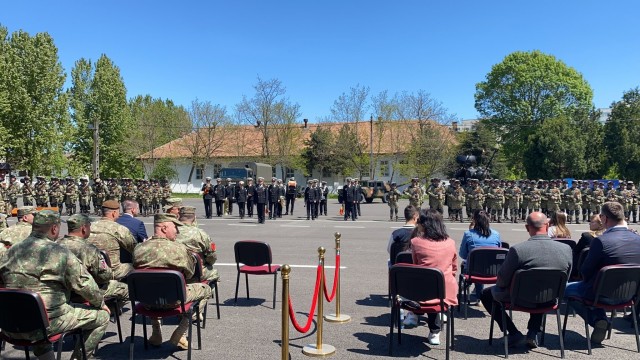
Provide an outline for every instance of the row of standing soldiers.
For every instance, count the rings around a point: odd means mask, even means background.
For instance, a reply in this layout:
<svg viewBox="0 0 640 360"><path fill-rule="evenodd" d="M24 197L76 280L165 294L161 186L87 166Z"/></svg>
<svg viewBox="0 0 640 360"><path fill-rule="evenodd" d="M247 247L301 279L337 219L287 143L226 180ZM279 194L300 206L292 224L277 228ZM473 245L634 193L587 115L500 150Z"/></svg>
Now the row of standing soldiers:
<svg viewBox="0 0 640 360"><path fill-rule="evenodd" d="M640 203L637 190L632 181L622 181L616 189L612 181L605 182L594 182L579 180L572 181L570 186L564 180L525 180L517 181L492 179L483 181L472 179L464 187L458 179L451 179L449 185L444 186L438 178L431 179L431 183L424 191L418 179L414 178L409 186L402 192L409 197L410 205L421 207L426 194L428 197L429 207L442 212L447 205L450 220L463 222L463 208L468 216L476 210L486 210L494 222L510 221L515 223L526 218L532 211L541 211L549 217L560 211L566 213L568 221L578 224L582 221L586 223L592 214L598 214L602 205L608 201L615 201L623 204L626 221L637 223ZM401 195L393 182L388 196L390 209L390 220L397 219L397 201Z"/></svg>
<svg viewBox="0 0 640 360"><path fill-rule="evenodd" d="M17 182L15 176L11 175L9 184L2 183L0 187L0 198L5 200L0 202L0 212L8 213L13 208L17 207L18 197L22 194L23 206L58 207L60 215L65 208L67 216L77 213L78 203L80 213L89 214L93 203L94 213L98 215L104 201L111 200L122 202L126 200L136 200L140 205L142 216L148 216L159 212L161 206L166 205L166 199L171 197L172 192L171 188L167 182L154 179L150 180L124 178L120 179L111 178L103 180L99 178L94 179L93 184L89 184L89 178L81 178L79 183L72 177L61 178L57 177L51 177L49 182L42 176L36 176L36 182L32 183L30 177L26 176L20 180L22 186Z"/></svg>

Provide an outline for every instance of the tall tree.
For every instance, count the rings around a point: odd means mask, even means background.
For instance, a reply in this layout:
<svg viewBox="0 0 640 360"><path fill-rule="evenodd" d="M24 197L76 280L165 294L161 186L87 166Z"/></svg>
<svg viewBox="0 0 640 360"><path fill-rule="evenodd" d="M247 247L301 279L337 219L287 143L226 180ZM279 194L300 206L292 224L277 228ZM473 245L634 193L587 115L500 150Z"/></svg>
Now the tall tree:
<svg viewBox="0 0 640 360"><path fill-rule="evenodd" d="M63 89L65 74L58 57L57 48L48 33L38 33L34 37L23 31L18 31L9 36L6 28L0 28L1 51L0 56L0 118L0 135L8 133L12 136L5 136L3 142L5 159L15 168L28 170L32 174L59 174L65 169L67 160L64 153L66 143L70 135L70 125L67 110L67 97Z"/></svg>
<svg viewBox="0 0 640 360"><path fill-rule="evenodd" d="M477 161L477 165L484 167L489 166L492 178L509 178L515 176L507 167L504 152L498 149L493 157L494 151L498 145L498 140L496 134L489 129L489 125L483 120L473 125L471 131L457 133L459 144L459 153L463 155L472 155L476 157Z"/></svg>
<svg viewBox="0 0 640 360"><path fill-rule="evenodd" d="M359 84L350 88L348 92L343 92L334 102L330 110L331 114L331 119L336 122L350 122L356 124L349 130L354 132L356 140L354 144L357 148L356 154L359 156L363 153L366 144L361 140L368 139L367 134L361 134L359 123L368 118L367 111L370 107L368 100L370 88Z"/></svg>
<svg viewBox="0 0 640 360"><path fill-rule="evenodd" d="M318 126L314 132L312 132L308 140L305 140L305 147L302 152L302 157L305 163L306 175L304 176L313 176L314 171L317 170L321 174L328 172L335 172L335 167L333 151L335 143L334 139L334 135L329 128L322 126Z"/></svg>
<svg viewBox="0 0 640 360"><path fill-rule="evenodd" d="M273 135L271 137L274 141L275 146L273 147L274 155L277 155L273 161L273 165L280 165L281 171L281 178L285 179L285 168L290 168L294 169L301 168L300 149L302 134L303 132L302 127L298 122L298 118L301 116L298 104L291 104L287 101L281 101L276 104L275 109L274 125L272 128Z"/></svg>
<svg viewBox="0 0 640 360"><path fill-rule="evenodd" d="M500 134L505 153L511 165L522 163L522 157L527 144L527 138L536 132L543 123L548 119L576 113L588 114L592 107L593 91L585 79L575 70L553 56L537 51L530 52L515 52L508 55L501 63L494 65L484 81L476 84L475 105L478 112L485 118L496 133Z"/></svg>
<svg viewBox="0 0 640 360"><path fill-rule="evenodd" d="M434 122L428 122L418 126L412 132L412 141L407 146L403 160L399 165L400 172L406 177L411 177L416 176L422 179L428 179L433 175L447 173L452 170L453 165L453 161L457 147L456 140L454 134L445 127Z"/></svg>
<svg viewBox="0 0 640 360"><path fill-rule="evenodd" d="M607 151L606 163L608 168L617 167L619 173L622 177L636 181L640 180L640 146L637 141L640 137L640 88L635 88L624 92L621 100L613 103L611 114L604 127L604 144Z"/></svg>
<svg viewBox="0 0 640 360"><path fill-rule="evenodd" d="M362 152L363 145L357 134L355 124L351 123L344 123L340 128L336 137L333 154L334 156L333 160L336 172L346 176L353 175L363 176L369 172L369 155Z"/></svg>

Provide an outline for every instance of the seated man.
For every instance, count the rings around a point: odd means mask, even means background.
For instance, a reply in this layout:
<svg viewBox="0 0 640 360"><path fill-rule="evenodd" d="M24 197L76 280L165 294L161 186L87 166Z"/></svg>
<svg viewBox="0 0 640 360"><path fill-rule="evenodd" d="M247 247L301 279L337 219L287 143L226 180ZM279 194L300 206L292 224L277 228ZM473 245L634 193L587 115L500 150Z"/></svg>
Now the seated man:
<svg viewBox="0 0 640 360"><path fill-rule="evenodd" d="M624 208L619 202L607 202L601 207L600 219L606 229L603 234L592 240L589 252L581 267L582 281L575 282L568 284L565 293L565 298L578 297L593 301L595 295L594 284L600 269L606 266L621 264L640 264L640 235L628 229L625 220ZM578 314L594 328L591 337L591 343L600 344L604 339L609 324L604 309L588 310L583 304L576 302L569 302L568 305L574 308ZM600 300L606 304L607 298Z"/></svg>
<svg viewBox="0 0 640 360"><path fill-rule="evenodd" d="M166 268L182 272L187 282L193 277L195 270L195 261L185 246L175 241L179 232L178 227L184 226L173 214L155 214L154 219L154 236L145 242L136 247L134 254L134 265L135 269L148 268ZM199 301L206 301L211 297L211 289L208 285L200 283L188 283L187 288L187 302ZM189 326L189 318L183 315L180 322L170 339L170 343L182 349L188 349L188 342L184 336ZM161 326L160 319L152 319L152 334L149 338L149 343L155 346L160 346L162 342ZM169 304L172 308L176 304Z"/></svg>
<svg viewBox="0 0 640 360"><path fill-rule="evenodd" d="M203 272L201 280L212 281L218 279L218 271L212 267L217 259L216 251L212 248L212 243L208 234L198 227L195 221L196 217L195 213L196 207L184 206L180 208L180 220L183 224L177 237L176 241L186 246L189 251L196 253L200 256L203 262Z"/></svg>
<svg viewBox="0 0 640 360"><path fill-rule="evenodd" d="M109 309L104 305L102 293L94 280L77 257L69 250L53 241L58 237L60 229L60 217L58 213L50 210L43 210L36 214L33 221L33 231L27 239L9 249L0 262L0 287L31 290L40 294L45 305L50 324L47 334L55 334L76 329L82 329L88 356L93 352L105 333L109 320ZM54 356L51 344L44 343L33 347L34 354L41 360L54 360ZM69 304L69 292L75 292L88 301L91 307ZM14 338L19 339L38 340L41 333L37 331L32 333L24 333L8 334ZM81 357L80 347L77 345L71 359L77 359Z"/></svg>
<svg viewBox="0 0 640 360"><path fill-rule="evenodd" d="M36 208L31 206L26 206L18 208L17 213L18 222L13 226L6 229L0 233L0 243L6 246L12 246L22 241L28 237L32 230L32 224Z"/></svg>
<svg viewBox="0 0 640 360"><path fill-rule="evenodd" d="M394 230L390 236L387 247L387 250L390 255L390 257L388 265L391 266L395 264L395 257L399 252L410 250L410 245L411 235L415 228L420 213L420 209L412 205L407 205L404 210L405 223L404 226L398 229Z"/></svg>
<svg viewBox="0 0 640 360"><path fill-rule="evenodd" d="M86 214L74 214L67 220L68 234L56 242L70 250L82 263L101 289L105 297L116 297L121 301L128 301L128 288L127 284L114 280L112 270L107 264L99 249L95 245L91 244L87 241L91 232L91 220Z"/></svg>
<svg viewBox="0 0 640 360"><path fill-rule="evenodd" d="M111 266L115 280L120 280L133 270L132 264L120 258L122 254L130 257L137 243L127 228L115 222L119 216L119 211L120 207L118 202L114 200L109 200L102 203L102 218L91 225L91 233L88 241L107 253L111 262Z"/></svg>
<svg viewBox="0 0 640 360"><path fill-rule="evenodd" d="M539 268L556 269L569 272L572 265L572 257L571 248L561 243L554 241L547 235L548 227L548 220L545 215L539 212L533 212L527 217L525 227L531 237L525 242L513 245L510 249L498 273L496 286L484 289L481 296L481 301L486 310L491 312L493 300L508 301L512 278L516 271L522 269L534 269ZM511 319L502 307L496 304L495 316L492 320L496 322L502 331L502 316L506 316L509 341L509 346L515 346L520 344L525 340L523 335L516 327ZM543 314L530 314L527 330L526 343L531 348L537 348L537 336L542 325Z"/></svg>
<svg viewBox="0 0 640 360"><path fill-rule="evenodd" d="M124 226L128 228L135 240L139 243L144 242L148 238L144 224L141 220L137 219L136 217L139 213L139 204L137 201L129 200L125 200L123 204L124 213L116 221L117 223Z"/></svg>
<svg viewBox="0 0 640 360"><path fill-rule="evenodd" d="M177 218L179 215L179 210L181 206L182 208L182 199L180 198L172 198L174 197L166 199L166 206L165 204L163 208L166 214L174 214Z"/></svg>

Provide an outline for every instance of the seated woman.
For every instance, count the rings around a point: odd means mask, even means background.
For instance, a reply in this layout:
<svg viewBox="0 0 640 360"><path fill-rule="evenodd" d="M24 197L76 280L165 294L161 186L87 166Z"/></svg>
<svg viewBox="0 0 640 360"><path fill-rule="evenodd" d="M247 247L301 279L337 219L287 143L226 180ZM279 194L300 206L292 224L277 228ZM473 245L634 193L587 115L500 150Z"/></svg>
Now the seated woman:
<svg viewBox="0 0 640 360"><path fill-rule="evenodd" d="M419 218L411 240L411 247L413 255L414 264L438 269L443 272L445 279L445 284L446 294L445 303L450 306L458 305L457 298L458 286L456 278L457 264L457 255L454 240L448 236L442 215L437 211L433 209L421 210ZM439 345L440 324L436 322L437 314L428 314L428 325L430 332L427 341L433 345Z"/></svg>
<svg viewBox="0 0 640 360"><path fill-rule="evenodd" d="M459 255L462 260L461 267L461 273L464 273L466 262L470 252L477 247L501 247L501 241L500 234L495 230L490 228L490 216L483 210L475 210L473 214L469 230L464 233L460 247ZM479 299L484 287L484 284L475 284L475 291L476 299Z"/></svg>
<svg viewBox="0 0 640 360"><path fill-rule="evenodd" d="M593 214L590 219L589 226L590 228L588 232L582 233L580 238L577 244L573 249L573 260L572 277L576 277L579 273L579 258L582 251L586 248L590 247L592 240L601 235L604 231L604 226L601 221L599 214Z"/></svg>
<svg viewBox="0 0 640 360"><path fill-rule="evenodd" d="M566 227L567 214L563 212L557 212L552 216L548 230L548 236L555 239L571 239L571 234L570 230Z"/></svg>

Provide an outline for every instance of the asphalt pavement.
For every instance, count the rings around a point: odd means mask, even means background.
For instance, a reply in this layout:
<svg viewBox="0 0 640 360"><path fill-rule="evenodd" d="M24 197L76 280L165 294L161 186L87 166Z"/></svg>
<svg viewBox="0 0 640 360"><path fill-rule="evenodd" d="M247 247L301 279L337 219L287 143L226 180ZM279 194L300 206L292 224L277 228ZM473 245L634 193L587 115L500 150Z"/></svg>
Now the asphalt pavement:
<svg viewBox="0 0 640 360"><path fill-rule="evenodd" d="M237 272L232 245L238 240L261 240L270 244L274 263L291 265L290 292L298 323L305 324L311 304L317 269L319 246L326 249L326 274L329 290L333 284L335 257L335 233L341 233L341 313L351 316L351 322L340 324L323 322L323 342L336 348L334 359L388 359L390 310L387 297L387 244L390 233L404 223L388 221L388 206L377 201L371 204L362 204L362 216L356 221L345 221L338 215L339 205L336 200L329 200L329 214L314 221L306 221L306 210L298 200L293 214L258 225L256 217L239 220L236 210L233 216L210 219L198 219L199 226L210 234L217 247L218 259L216 266L221 276L220 291L221 319L216 319L215 300L210 300L206 328L202 330L202 350L193 349L193 359L281 359L281 279L278 275L275 309L272 309L273 277L249 276L250 299L246 298L244 278L241 278L238 302L233 302ZM638 359L632 325L619 317L615 320L612 338L603 342L603 346L594 348L592 356L588 356L583 322L580 317L569 317L565 345L567 359ZM503 343L499 329L495 329L493 346L488 344L489 320L487 313L481 306L471 306L467 321L460 317L455 318L455 350L451 351L451 359L486 359L503 357ZM419 327L403 330L402 344L394 343L394 357L407 358L419 357L437 359L445 359L445 345L430 346L425 339L428 333L425 318L421 318ZM131 315L128 303L121 318L125 342L119 344L115 323L111 323L95 357L103 359L122 359L128 357ZM543 359L560 357L559 339L555 316L547 316L545 345L533 350L520 347L511 349L509 356L514 359ZM136 326L135 357L153 359L186 359L187 351L178 351L166 343L159 348L143 349L141 326ZM300 334L290 326L289 354L291 359L305 359L302 348L317 341L316 320L308 333ZM503 240L513 245L529 238L523 224L491 224L501 235ZM459 244L468 223L448 223L447 228L450 236ZM1 355L7 359L24 358L23 350L8 345ZM514 321L521 331L526 332L527 314L514 313ZM178 321L167 320L163 328L164 340L168 340ZM584 225L569 225L575 240L588 228ZM204 208L200 199L185 199L185 204L196 206L203 218ZM150 235L153 231L152 217L142 218ZM335 313L335 303L324 302L325 313ZM69 358L73 345L69 340L62 358ZM406 204L406 199L400 202L401 210ZM444 331L440 339L444 345Z"/></svg>

